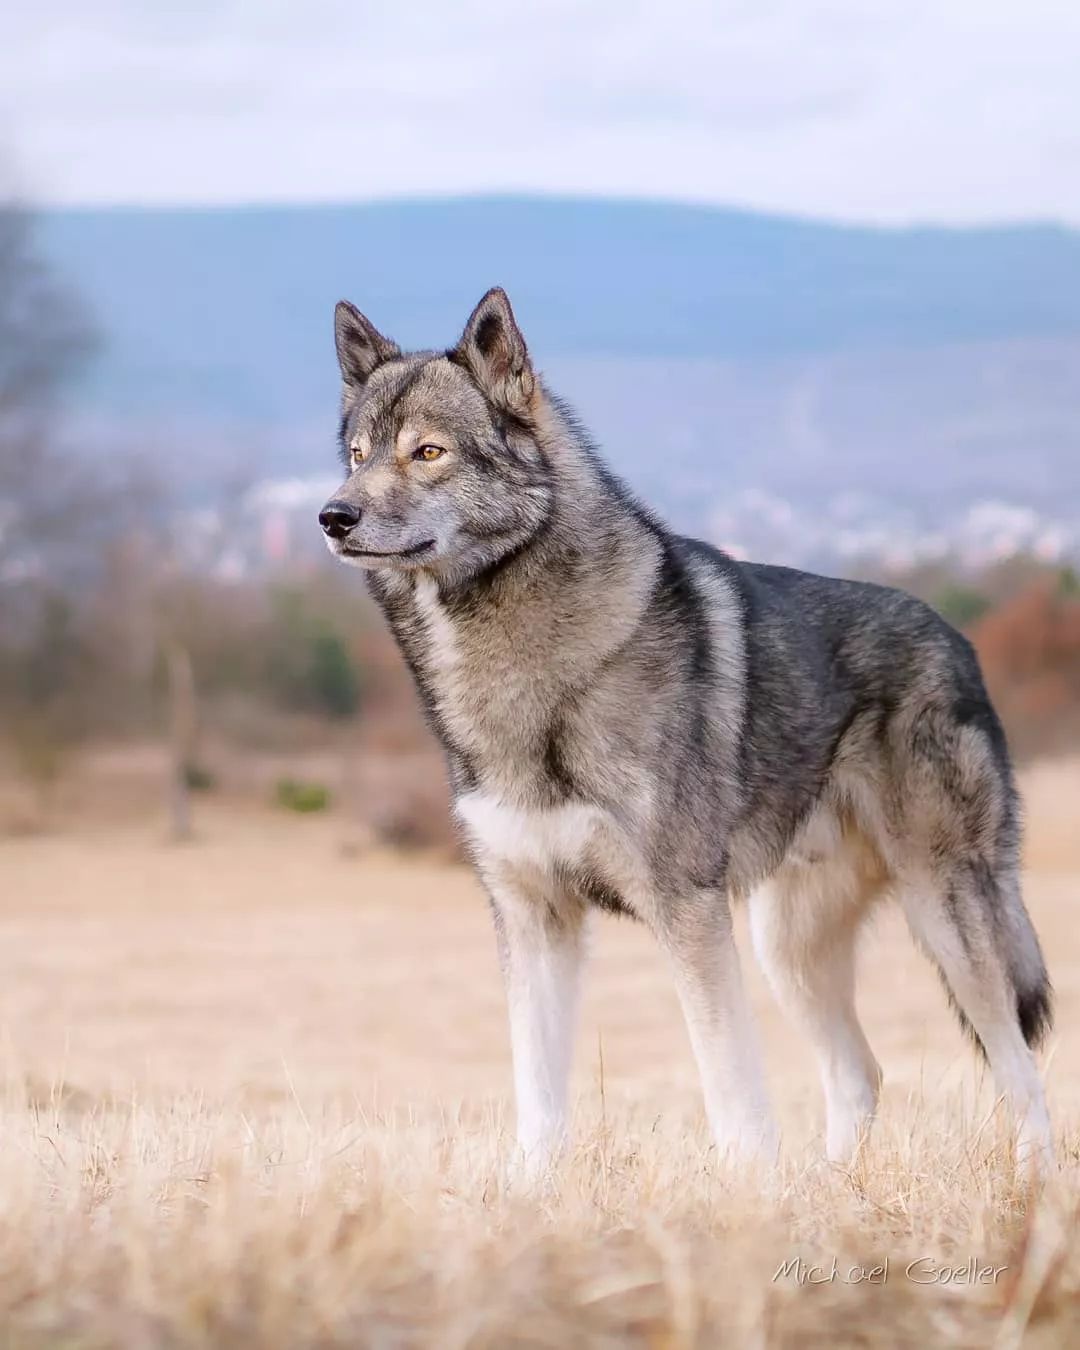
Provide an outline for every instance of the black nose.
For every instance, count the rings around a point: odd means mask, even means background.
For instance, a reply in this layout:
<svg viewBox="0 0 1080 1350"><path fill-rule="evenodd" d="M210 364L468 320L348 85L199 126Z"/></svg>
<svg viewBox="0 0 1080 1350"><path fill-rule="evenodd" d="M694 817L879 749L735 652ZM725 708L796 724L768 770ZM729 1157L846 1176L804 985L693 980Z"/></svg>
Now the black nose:
<svg viewBox="0 0 1080 1350"><path fill-rule="evenodd" d="M319 514L319 522L327 536L337 539L345 536L360 521L360 510L350 503L340 499L335 499L328 502Z"/></svg>

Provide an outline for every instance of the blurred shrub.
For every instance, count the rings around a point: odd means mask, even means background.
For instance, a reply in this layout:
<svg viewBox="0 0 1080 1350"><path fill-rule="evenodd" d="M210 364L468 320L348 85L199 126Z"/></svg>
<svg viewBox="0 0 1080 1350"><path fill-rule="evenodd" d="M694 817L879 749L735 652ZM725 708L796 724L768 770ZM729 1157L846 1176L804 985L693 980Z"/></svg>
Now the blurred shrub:
<svg viewBox="0 0 1080 1350"><path fill-rule="evenodd" d="M932 605L949 623L958 628L965 629L982 617L990 609L990 601L982 592L964 584L952 582L945 585L934 594L931 600Z"/></svg>
<svg viewBox="0 0 1080 1350"><path fill-rule="evenodd" d="M377 811L371 823L376 840L388 847L403 852L433 848L445 849L453 843L448 831L450 823L449 813L443 810L433 811L429 801L424 800L424 794L407 792L395 800L382 804Z"/></svg>
<svg viewBox="0 0 1080 1350"><path fill-rule="evenodd" d="M289 710L319 714L332 718L346 718L356 713L360 699L360 677L343 637L330 616L320 611L310 595L295 586L274 588L270 596L270 608L264 635L265 678L269 691L281 707Z"/></svg>
<svg viewBox="0 0 1080 1350"><path fill-rule="evenodd" d="M70 744L54 721L50 717L33 714L21 717L10 730L8 740L19 775L36 793L38 821L49 813L51 794L68 766L70 758Z"/></svg>
<svg viewBox="0 0 1080 1350"><path fill-rule="evenodd" d="M341 637L334 632L321 632L314 635L311 641L309 684L313 710L334 718L348 718L358 710L360 684L358 674Z"/></svg>
<svg viewBox="0 0 1080 1350"><path fill-rule="evenodd" d="M1060 595L1069 598L1080 598L1080 576L1073 567L1065 567L1059 571L1057 588Z"/></svg>
<svg viewBox="0 0 1080 1350"><path fill-rule="evenodd" d="M310 782L303 782L289 778L278 780L275 791L275 798L278 805L286 809L300 813L316 813L327 809L331 800L331 794L325 786Z"/></svg>
<svg viewBox="0 0 1080 1350"><path fill-rule="evenodd" d="M0 648L0 698L8 715L3 719L7 741L19 773L37 792L39 812L46 815L50 796L86 731L86 694L93 686L93 662L78 624L75 609L66 597L44 590L25 597L21 623Z"/></svg>
<svg viewBox="0 0 1080 1350"><path fill-rule="evenodd" d="M989 690L999 710L1014 748L1024 755L1074 748L1080 740L1080 592L1074 574L1068 570L1041 578L1008 601L986 614L970 633L980 655Z"/></svg>
<svg viewBox="0 0 1080 1350"><path fill-rule="evenodd" d="M189 790L199 792L210 792L218 785L215 775L203 766L195 762L189 762L184 765L183 774L185 785Z"/></svg>
<svg viewBox="0 0 1080 1350"><path fill-rule="evenodd" d="M460 841L454 822L442 754L422 724L416 724L410 749L399 742L394 750L377 749L374 735L364 736L354 759L349 763L345 786L345 807L350 818L376 843L401 851L432 850L446 858L461 858Z"/></svg>

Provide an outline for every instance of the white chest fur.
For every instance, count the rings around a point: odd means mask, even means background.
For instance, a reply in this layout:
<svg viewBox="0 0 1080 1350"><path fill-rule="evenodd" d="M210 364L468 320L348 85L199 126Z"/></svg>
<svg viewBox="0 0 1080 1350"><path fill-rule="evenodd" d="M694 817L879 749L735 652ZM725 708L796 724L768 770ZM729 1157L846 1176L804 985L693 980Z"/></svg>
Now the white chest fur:
<svg viewBox="0 0 1080 1350"><path fill-rule="evenodd" d="M451 677L458 662L458 651L454 630L440 598L437 583L425 574L421 574L416 580L414 593L418 609L426 625L432 662L436 670L445 677Z"/></svg>
<svg viewBox="0 0 1080 1350"><path fill-rule="evenodd" d="M478 848L491 857L549 872L557 867L577 867L590 860L602 839L606 817L598 808L584 805L565 805L549 809L525 809L506 804L498 798L482 792L471 792L458 799L456 811Z"/></svg>

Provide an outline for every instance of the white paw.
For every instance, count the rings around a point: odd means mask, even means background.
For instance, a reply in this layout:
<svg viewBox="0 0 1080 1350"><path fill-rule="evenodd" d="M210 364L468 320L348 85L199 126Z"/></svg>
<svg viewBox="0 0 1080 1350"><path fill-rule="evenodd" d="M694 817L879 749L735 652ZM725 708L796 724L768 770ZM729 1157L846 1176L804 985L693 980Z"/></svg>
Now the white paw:
<svg viewBox="0 0 1080 1350"><path fill-rule="evenodd" d="M518 1139L508 1166L508 1182L512 1190L528 1193L551 1189L556 1169L565 1150L565 1134L557 1133L537 1138Z"/></svg>
<svg viewBox="0 0 1080 1350"><path fill-rule="evenodd" d="M775 1165L779 1155L779 1134L773 1122L767 1118L755 1118L736 1130L728 1128L712 1129L718 1159L724 1163L733 1165L758 1164Z"/></svg>
<svg viewBox="0 0 1080 1350"><path fill-rule="evenodd" d="M1049 1120L1044 1108L1028 1111L1018 1129L1016 1143L1016 1160L1018 1169L1029 1182L1036 1183L1044 1179L1054 1169L1055 1159Z"/></svg>

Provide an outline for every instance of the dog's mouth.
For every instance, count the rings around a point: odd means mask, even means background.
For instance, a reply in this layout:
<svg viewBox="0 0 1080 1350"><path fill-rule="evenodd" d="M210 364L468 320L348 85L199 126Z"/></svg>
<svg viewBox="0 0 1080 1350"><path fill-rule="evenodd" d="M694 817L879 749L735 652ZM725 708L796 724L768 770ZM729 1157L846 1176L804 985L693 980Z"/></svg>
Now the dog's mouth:
<svg viewBox="0 0 1080 1350"><path fill-rule="evenodd" d="M403 550L387 551L364 550L349 547L343 543L339 547L338 551L344 556L349 557L379 559L398 559L415 557L434 548L435 540L427 540Z"/></svg>

